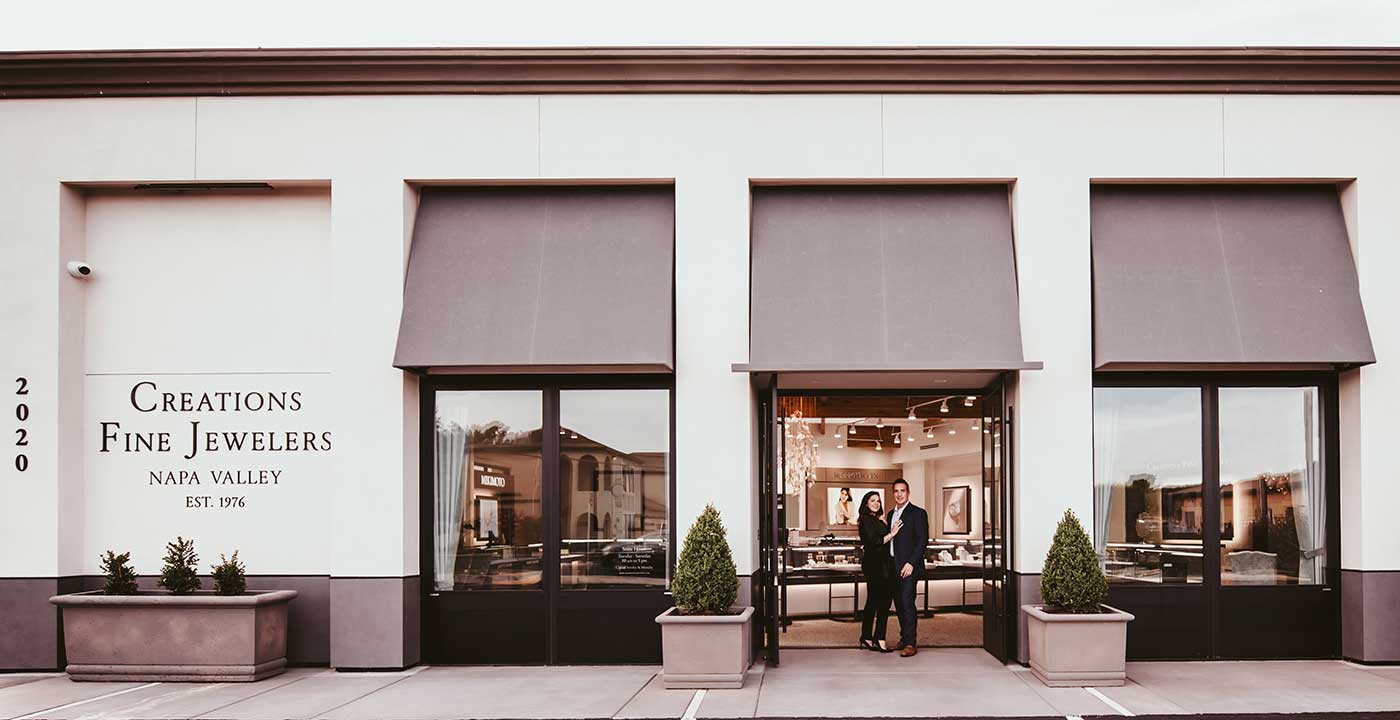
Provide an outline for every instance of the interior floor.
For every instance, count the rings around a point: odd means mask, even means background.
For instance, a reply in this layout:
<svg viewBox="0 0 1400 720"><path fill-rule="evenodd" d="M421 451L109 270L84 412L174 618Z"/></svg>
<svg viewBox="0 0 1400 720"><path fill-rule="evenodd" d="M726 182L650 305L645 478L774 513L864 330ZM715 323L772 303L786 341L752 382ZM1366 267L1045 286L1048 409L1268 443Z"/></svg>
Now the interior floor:
<svg viewBox="0 0 1400 720"><path fill-rule="evenodd" d="M920 617L918 623L918 647L981 647L983 640L982 616L978 613L960 612L936 613L933 617ZM780 635L779 641L782 648L856 648L860 637L861 623L826 619L794 619ZM892 613L888 621L886 643L888 647L896 647L900 633L898 618Z"/></svg>

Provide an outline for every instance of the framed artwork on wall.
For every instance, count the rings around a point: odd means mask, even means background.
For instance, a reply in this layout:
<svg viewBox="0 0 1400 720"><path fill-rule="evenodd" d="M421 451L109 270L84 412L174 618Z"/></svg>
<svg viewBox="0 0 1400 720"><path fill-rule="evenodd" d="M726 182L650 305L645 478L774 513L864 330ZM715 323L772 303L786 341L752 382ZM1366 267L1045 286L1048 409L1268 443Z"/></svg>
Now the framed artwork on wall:
<svg viewBox="0 0 1400 720"><path fill-rule="evenodd" d="M964 485L943 488L942 533L946 535L970 535L970 510L969 506L971 487Z"/></svg>
<svg viewBox="0 0 1400 720"><path fill-rule="evenodd" d="M498 501L491 497L477 497L476 502L476 530L478 541L501 541Z"/></svg>

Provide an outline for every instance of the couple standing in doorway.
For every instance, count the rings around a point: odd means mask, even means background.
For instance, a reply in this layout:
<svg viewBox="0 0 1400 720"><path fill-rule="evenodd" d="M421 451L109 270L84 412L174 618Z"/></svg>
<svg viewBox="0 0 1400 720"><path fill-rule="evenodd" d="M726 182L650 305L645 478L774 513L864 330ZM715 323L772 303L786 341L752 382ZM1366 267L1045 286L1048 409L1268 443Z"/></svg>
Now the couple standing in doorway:
<svg viewBox="0 0 1400 720"><path fill-rule="evenodd" d="M928 538L928 515L923 509L909 502L909 484L902 477L893 483L894 506L886 518L879 493L872 491L865 494L859 506L859 531L863 547L862 570L866 580L867 598L862 619L861 648L881 652L899 652L903 658L917 654L917 612L915 603L917 583L925 577L924 557ZM886 647L887 618L892 599L899 619L900 638L896 648Z"/></svg>

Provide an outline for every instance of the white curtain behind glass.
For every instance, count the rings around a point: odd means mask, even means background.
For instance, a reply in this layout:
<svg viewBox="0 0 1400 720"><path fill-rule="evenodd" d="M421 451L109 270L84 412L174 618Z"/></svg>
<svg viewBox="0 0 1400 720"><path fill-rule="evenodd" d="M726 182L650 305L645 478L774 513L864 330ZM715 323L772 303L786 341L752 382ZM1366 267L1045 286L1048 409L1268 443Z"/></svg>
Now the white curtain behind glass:
<svg viewBox="0 0 1400 720"><path fill-rule="evenodd" d="M1117 389L1099 389L1094 392L1094 488L1095 513L1093 527L1094 548L1102 561L1105 554L1112 510L1113 493L1118 474L1117 462L1119 421L1122 401Z"/></svg>
<svg viewBox="0 0 1400 720"><path fill-rule="evenodd" d="M435 496L433 528L435 587L438 591L452 590L454 586L455 565L462 533L463 497L467 431L457 423L439 420L436 427L434 451L434 482Z"/></svg>
<svg viewBox="0 0 1400 720"><path fill-rule="evenodd" d="M1318 584L1324 582L1325 556L1325 485L1320 481L1321 477L1317 454L1316 391L1310 388L1302 392L1303 439L1305 450L1304 465L1300 472L1291 474L1291 492L1294 509L1294 517L1299 549L1299 584Z"/></svg>

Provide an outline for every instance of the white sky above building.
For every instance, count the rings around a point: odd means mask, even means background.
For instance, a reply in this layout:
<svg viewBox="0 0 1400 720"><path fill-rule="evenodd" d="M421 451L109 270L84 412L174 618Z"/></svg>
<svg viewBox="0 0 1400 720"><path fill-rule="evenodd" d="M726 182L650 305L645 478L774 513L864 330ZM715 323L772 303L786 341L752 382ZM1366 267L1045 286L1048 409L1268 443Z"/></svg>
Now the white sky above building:
<svg viewBox="0 0 1400 720"><path fill-rule="evenodd" d="M61 3L10 3L0 24L0 50L46 50L295 47L835 46L1387 46L1400 46L1400 4L1391 0L1089 0L969 2L896 0L711 0L689 3L624 0L581 2L574 0L457 1L433 0L407 4L353 0L248 0L230 5L160 0L115 3L104 0L77 0Z"/></svg>

